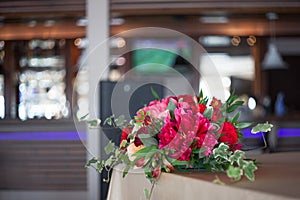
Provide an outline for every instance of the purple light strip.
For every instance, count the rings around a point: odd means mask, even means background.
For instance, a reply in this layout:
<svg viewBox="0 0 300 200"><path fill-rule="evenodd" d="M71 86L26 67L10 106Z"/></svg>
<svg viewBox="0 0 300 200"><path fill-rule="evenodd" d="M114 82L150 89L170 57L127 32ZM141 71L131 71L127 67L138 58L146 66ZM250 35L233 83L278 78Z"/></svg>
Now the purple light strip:
<svg viewBox="0 0 300 200"><path fill-rule="evenodd" d="M286 137L300 137L300 128L279 128L277 133L277 137L281 138ZM251 129L245 129L241 131L243 132L242 133L244 137L245 138L262 138L261 133L253 134L251 133Z"/></svg>
<svg viewBox="0 0 300 200"><path fill-rule="evenodd" d="M0 141L3 140L31 140L35 141L52 140L86 140L86 132L84 131L62 131L58 132L0 132ZM278 137L300 137L300 129L298 128L282 128L278 129ZM241 131L245 139L246 138L261 138L261 134L260 133L256 134L252 134L250 129L245 129Z"/></svg>
<svg viewBox="0 0 300 200"><path fill-rule="evenodd" d="M300 129L298 128L280 128L278 131L277 136L280 137L300 137Z"/></svg>
<svg viewBox="0 0 300 200"><path fill-rule="evenodd" d="M50 141L57 140L86 140L86 132L84 131L62 131L58 132L1 132L0 135L0 141L3 140L14 140L39 141L43 141L52 140Z"/></svg>
<svg viewBox="0 0 300 200"><path fill-rule="evenodd" d="M253 134L251 133L251 129L249 128L245 129L244 129L241 131L244 138L261 138L262 137L261 133Z"/></svg>

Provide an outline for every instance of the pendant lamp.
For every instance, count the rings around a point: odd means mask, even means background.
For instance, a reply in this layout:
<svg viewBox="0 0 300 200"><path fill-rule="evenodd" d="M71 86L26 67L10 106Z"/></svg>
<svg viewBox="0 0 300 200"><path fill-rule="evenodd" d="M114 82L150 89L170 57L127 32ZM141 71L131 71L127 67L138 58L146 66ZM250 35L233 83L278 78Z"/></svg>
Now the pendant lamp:
<svg viewBox="0 0 300 200"><path fill-rule="evenodd" d="M278 15L275 13L267 13L266 15L270 22L271 39L270 40L268 44L268 48L263 60L261 64L263 70L283 69L287 69L288 68L288 64L284 62L279 52L275 43L275 20L279 19L278 18Z"/></svg>

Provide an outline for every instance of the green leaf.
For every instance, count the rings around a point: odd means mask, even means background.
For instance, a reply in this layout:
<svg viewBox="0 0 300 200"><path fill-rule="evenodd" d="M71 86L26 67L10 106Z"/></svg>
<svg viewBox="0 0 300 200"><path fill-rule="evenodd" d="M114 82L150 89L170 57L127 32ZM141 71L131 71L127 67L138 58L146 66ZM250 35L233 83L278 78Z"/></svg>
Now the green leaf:
<svg viewBox="0 0 300 200"><path fill-rule="evenodd" d="M137 120L141 120L141 121L145 119L145 115L143 110L141 109L137 112L139 112L141 116L140 117L136 115L135 117L134 115L134 119Z"/></svg>
<svg viewBox="0 0 300 200"><path fill-rule="evenodd" d="M89 114L87 114L79 118L81 120L85 120Z"/></svg>
<svg viewBox="0 0 300 200"><path fill-rule="evenodd" d="M248 127L252 125L252 122L241 122L239 123L238 123L234 126L238 129L243 129Z"/></svg>
<svg viewBox="0 0 300 200"><path fill-rule="evenodd" d="M151 87L151 92L153 96L156 100L160 100L160 98L156 91Z"/></svg>
<svg viewBox="0 0 300 200"><path fill-rule="evenodd" d="M206 148L198 148L200 149L195 149L194 148L193 153L198 154L203 154L206 150Z"/></svg>
<svg viewBox="0 0 300 200"><path fill-rule="evenodd" d="M168 110L173 111L175 110L176 106L173 99L170 99L170 100L167 107Z"/></svg>
<svg viewBox="0 0 300 200"><path fill-rule="evenodd" d="M143 139L150 138L153 137L149 134L138 134L138 138Z"/></svg>
<svg viewBox="0 0 300 200"><path fill-rule="evenodd" d="M254 181L255 179L254 171L257 170L257 166L255 165L253 161L250 161L246 163L243 168L244 168L244 172L246 177L251 181Z"/></svg>
<svg viewBox="0 0 300 200"><path fill-rule="evenodd" d="M119 117L115 119L115 123L117 127L121 127L125 125L127 121L125 120L125 116L124 115L120 115Z"/></svg>
<svg viewBox="0 0 300 200"><path fill-rule="evenodd" d="M114 152L116 148L115 149L115 144L111 141L109 141L107 145L106 145L104 149L106 154L109 154Z"/></svg>
<svg viewBox="0 0 300 200"><path fill-rule="evenodd" d="M104 125L107 124L111 126L113 125L113 123L114 115L111 116L106 118L104 122L103 123Z"/></svg>
<svg viewBox="0 0 300 200"><path fill-rule="evenodd" d="M121 149L122 148L126 147L127 143L127 141L126 140L122 140L121 144L120 145Z"/></svg>
<svg viewBox="0 0 300 200"><path fill-rule="evenodd" d="M206 118L211 119L213 113L213 109L212 108L209 108L205 109L205 110L203 114Z"/></svg>
<svg viewBox="0 0 300 200"><path fill-rule="evenodd" d="M86 167L91 166L91 164L97 163L98 161L99 160L95 158L91 158L93 159L90 159L86 165L85 164Z"/></svg>
<svg viewBox="0 0 300 200"><path fill-rule="evenodd" d="M267 132L271 131L271 130L273 126L273 125L268 123L267 121L266 123L264 123L260 124L260 123L256 125L256 126L252 128L251 133L254 134L258 133L259 132Z"/></svg>
<svg viewBox="0 0 300 200"><path fill-rule="evenodd" d="M142 122L136 122L135 125L140 126L144 123Z"/></svg>
<svg viewBox="0 0 300 200"><path fill-rule="evenodd" d="M157 146L158 144L157 140L155 138L151 137L141 138L140 135L150 135L148 134L140 134L139 137L142 142L143 143L145 147L153 146Z"/></svg>
<svg viewBox="0 0 300 200"><path fill-rule="evenodd" d="M97 166L96 171L99 171L97 172L101 173L103 169L106 165L105 166L105 161L103 160L100 162L101 161L97 162Z"/></svg>
<svg viewBox="0 0 300 200"><path fill-rule="evenodd" d="M169 104L168 102L167 110L171 111L170 112L171 117L174 117L174 111L176 108L176 106L173 99L170 99Z"/></svg>
<svg viewBox="0 0 300 200"><path fill-rule="evenodd" d="M108 166L112 166L112 165L114 161L114 156L112 155L105 161L105 165Z"/></svg>
<svg viewBox="0 0 300 200"><path fill-rule="evenodd" d="M123 171L122 177L124 178L128 173L131 167L131 165L127 164L129 165L126 165L125 169Z"/></svg>
<svg viewBox="0 0 300 200"><path fill-rule="evenodd" d="M92 128L95 127L99 127L99 126L101 122L101 120L99 119L93 119L95 120L91 120L87 121L87 124L90 125L88 126Z"/></svg>
<svg viewBox="0 0 300 200"><path fill-rule="evenodd" d="M218 147L213 150L213 154L214 158L222 158L226 160L228 160L228 157L230 153L229 151L229 147L228 145L224 143L220 143L219 147Z"/></svg>
<svg viewBox="0 0 300 200"><path fill-rule="evenodd" d="M202 99L203 97L203 92L201 88L199 95L199 99Z"/></svg>
<svg viewBox="0 0 300 200"><path fill-rule="evenodd" d="M229 158L229 160L232 166L235 162L239 163L239 161L244 159L245 155L245 152L244 152L240 150L236 150Z"/></svg>
<svg viewBox="0 0 300 200"><path fill-rule="evenodd" d="M185 161L180 161L175 159L170 162L173 166L184 166L189 164L189 162Z"/></svg>
<svg viewBox="0 0 300 200"><path fill-rule="evenodd" d="M230 165L226 171L228 177L231 178L232 178L237 181L238 180L240 180L243 173L243 170L238 167L233 167L235 166Z"/></svg>
<svg viewBox="0 0 300 200"><path fill-rule="evenodd" d="M150 199L150 193L148 189L144 188L144 192L146 199Z"/></svg>
<svg viewBox="0 0 300 200"><path fill-rule="evenodd" d="M240 139L244 137L242 133L238 132L238 138Z"/></svg>
<svg viewBox="0 0 300 200"><path fill-rule="evenodd" d="M240 106L244 104L244 101L238 101L234 102L234 104L230 105L226 108L226 112L229 113L233 112L234 111Z"/></svg>
<svg viewBox="0 0 300 200"><path fill-rule="evenodd" d="M146 147L141 149L132 155L136 157L135 160L137 160L141 158L145 158L144 157L153 155L153 154L161 151L157 149L157 145L153 145L153 146Z"/></svg>
<svg viewBox="0 0 300 200"><path fill-rule="evenodd" d="M239 96L235 95L234 96L234 92L232 92L228 99L226 101L227 105L231 105L233 102L239 98Z"/></svg>
<svg viewBox="0 0 300 200"><path fill-rule="evenodd" d="M241 111L240 111L236 113L231 122L234 124L236 123L241 113Z"/></svg>

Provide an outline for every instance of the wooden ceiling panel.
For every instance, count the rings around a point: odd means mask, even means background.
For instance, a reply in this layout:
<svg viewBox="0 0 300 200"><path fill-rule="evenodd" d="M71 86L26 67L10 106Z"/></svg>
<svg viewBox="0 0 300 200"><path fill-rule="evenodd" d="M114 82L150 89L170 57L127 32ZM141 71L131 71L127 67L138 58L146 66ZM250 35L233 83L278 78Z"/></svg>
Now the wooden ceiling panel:
<svg viewBox="0 0 300 200"><path fill-rule="evenodd" d="M253 0L232 0L228 1L222 0L110 0L110 14L111 18L120 17L125 20L123 24L116 26L111 26L111 34L116 34L129 29L141 27L146 27L153 26L173 29L192 36L212 34L219 35L245 35L270 36L270 31L269 22L265 15L268 12L274 12L278 13L279 18L276 22L276 34L283 36L300 36L300 0L271 0L267 1ZM15 39L39 37L76 37L85 35L85 27L80 27L76 26L76 20L86 15L86 0L0 0L0 39ZM228 18L228 23L220 24L207 24L199 21L199 18L204 16L224 16ZM48 19L53 19L57 22L52 28L44 27L43 22ZM29 27L27 23L31 20L37 20L37 27Z"/></svg>
<svg viewBox="0 0 300 200"><path fill-rule="evenodd" d="M20 18L29 17L33 17L49 15L50 16L67 16L65 15L80 16L85 15L86 1L84 0L2 0L0 3L0 15L5 18L15 18L22 17Z"/></svg>

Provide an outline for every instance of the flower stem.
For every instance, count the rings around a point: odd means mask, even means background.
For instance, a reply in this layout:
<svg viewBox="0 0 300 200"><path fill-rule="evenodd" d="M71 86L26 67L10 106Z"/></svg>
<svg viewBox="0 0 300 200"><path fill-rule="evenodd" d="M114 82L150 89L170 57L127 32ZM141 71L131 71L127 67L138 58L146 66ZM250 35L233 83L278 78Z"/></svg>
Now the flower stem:
<svg viewBox="0 0 300 200"><path fill-rule="evenodd" d="M150 200L151 198L154 187L154 186L156 182L157 181L154 181L151 186L151 187L148 198L147 200Z"/></svg>

